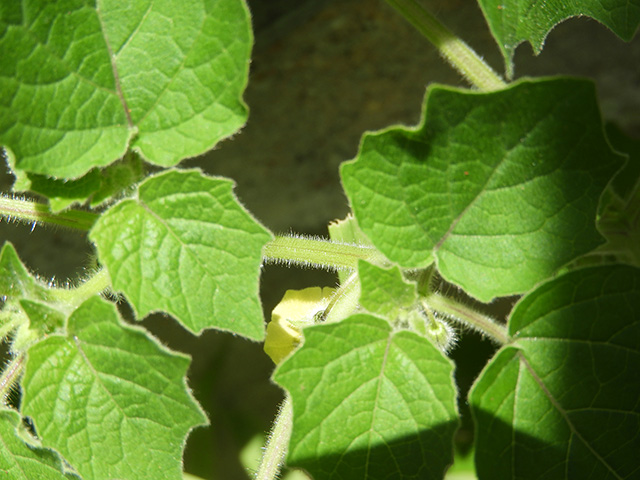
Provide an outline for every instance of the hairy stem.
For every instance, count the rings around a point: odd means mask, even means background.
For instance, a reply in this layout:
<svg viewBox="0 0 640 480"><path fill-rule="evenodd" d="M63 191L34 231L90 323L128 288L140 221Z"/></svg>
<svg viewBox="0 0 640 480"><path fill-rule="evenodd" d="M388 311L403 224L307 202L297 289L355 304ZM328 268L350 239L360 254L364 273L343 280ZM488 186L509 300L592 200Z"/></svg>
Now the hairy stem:
<svg viewBox="0 0 640 480"><path fill-rule="evenodd" d="M22 312L14 308L9 308L5 305L1 311L0 309L0 342L5 342L10 334L20 325L26 321L26 320L23 316Z"/></svg>
<svg viewBox="0 0 640 480"><path fill-rule="evenodd" d="M85 231L87 231L92 227L98 216L94 213L78 210L68 210L58 213L51 212L48 205L31 200L5 197L0 195L0 217L8 221L15 221L34 224L39 223Z"/></svg>
<svg viewBox="0 0 640 480"><path fill-rule="evenodd" d="M255 476L255 480L275 480L277 477L284 462L292 429L293 413L290 397L287 395L284 400L276 417L274 423L272 430L269 435L260 464Z"/></svg>
<svg viewBox="0 0 640 480"><path fill-rule="evenodd" d="M360 294L360 283L358 274L354 272L344 281L332 297L323 315L324 321L329 323L339 321L344 319L356 311L358 307L358 302Z"/></svg>
<svg viewBox="0 0 640 480"><path fill-rule="evenodd" d="M429 308L443 313L460 322L489 337L501 345L509 343L510 339L505 328L490 317L475 310L470 307L451 298L436 293L432 293L424 299Z"/></svg>
<svg viewBox="0 0 640 480"><path fill-rule="evenodd" d="M86 300L95 295L98 295L107 289L111 286L111 280L106 270L103 268L94 273L92 276L74 288L51 288L48 293L55 301L60 302L69 306L71 310L75 309Z"/></svg>
<svg viewBox="0 0 640 480"><path fill-rule="evenodd" d="M445 59L474 86L481 90L488 91L504 88L506 84L468 45L450 31L437 20L415 0L385 0L394 8L437 48Z"/></svg>
<svg viewBox="0 0 640 480"><path fill-rule="evenodd" d="M266 262L328 269L332 271L356 269L358 260L365 260L380 266L384 265L386 261L380 252L370 246L333 242L325 239L299 236L278 236L273 240L266 244L263 250L263 256Z"/></svg>
<svg viewBox="0 0 640 480"><path fill-rule="evenodd" d="M24 364L25 354L23 353L19 353L6 364L5 368L0 376L0 399L4 405L8 396L22 373Z"/></svg>

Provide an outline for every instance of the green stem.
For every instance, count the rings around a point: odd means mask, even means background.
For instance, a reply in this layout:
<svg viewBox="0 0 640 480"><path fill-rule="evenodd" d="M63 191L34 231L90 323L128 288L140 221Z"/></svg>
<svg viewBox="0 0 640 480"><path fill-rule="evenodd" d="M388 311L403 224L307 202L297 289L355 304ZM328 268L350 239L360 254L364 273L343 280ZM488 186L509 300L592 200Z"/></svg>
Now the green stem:
<svg viewBox="0 0 640 480"><path fill-rule="evenodd" d="M12 358L8 363L0 376L0 400L4 404L13 387L22 373L24 364L25 354L21 353Z"/></svg>
<svg viewBox="0 0 640 480"><path fill-rule="evenodd" d="M1 311L0 309L0 342L6 342L10 334L20 325L27 321L24 317L24 314L20 311L16 309L10 309L5 305Z"/></svg>
<svg viewBox="0 0 640 480"><path fill-rule="evenodd" d="M55 226L87 231L92 227L98 216L94 213L78 210L68 210L58 213L51 212L48 205L25 199L9 198L4 196L0 196L0 217L8 221L17 221L35 224L39 222Z"/></svg>
<svg viewBox="0 0 640 480"><path fill-rule="evenodd" d="M100 294L111 286L111 281L106 269L102 268L93 275L76 287L72 288L52 288L47 292L52 300L68 305L71 310L75 309L86 300L92 296Z"/></svg>
<svg viewBox="0 0 640 480"><path fill-rule="evenodd" d="M465 43L444 26L415 0L385 0L394 8L437 48L445 59L474 86L481 90L488 91L501 89L506 86L505 82Z"/></svg>
<svg viewBox="0 0 640 480"><path fill-rule="evenodd" d="M284 462L288 447L292 428L293 416L292 404L288 394L281 405L268 438L260 465L255 476L255 480L275 480L277 477Z"/></svg>
<svg viewBox="0 0 640 480"><path fill-rule="evenodd" d="M337 322L346 318L357 310L361 287L358 274L354 272L341 284L339 288L332 297L327 307L323 316L325 322L329 323L333 322Z"/></svg>
<svg viewBox="0 0 640 480"><path fill-rule="evenodd" d="M510 341L506 328L499 324L492 318L477 311L451 298L440 295L436 293L433 293L424 299L429 308L441 312L462 323L489 337L501 345L509 343Z"/></svg>
<svg viewBox="0 0 640 480"><path fill-rule="evenodd" d="M266 244L263 250L263 256L266 262L309 267L323 268L334 271L356 269L358 260L365 260L382 267L386 263L386 259L374 247L368 246L334 242L324 239L299 236L278 236L273 240Z"/></svg>

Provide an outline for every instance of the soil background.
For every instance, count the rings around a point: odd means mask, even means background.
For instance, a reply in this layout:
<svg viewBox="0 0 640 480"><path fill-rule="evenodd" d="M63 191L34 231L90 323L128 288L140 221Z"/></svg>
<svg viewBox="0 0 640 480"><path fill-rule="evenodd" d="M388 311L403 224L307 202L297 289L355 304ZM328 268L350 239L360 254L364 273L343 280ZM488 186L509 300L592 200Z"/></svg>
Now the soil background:
<svg viewBox="0 0 640 480"><path fill-rule="evenodd" d="M248 87L244 98L251 111L246 128L205 155L183 162L184 167L198 166L210 174L233 178L237 183L236 196L271 231L326 235L327 222L344 217L350 208L341 188L338 170L340 163L356 156L362 133L399 124L411 126L419 122L426 86L435 83L466 87L466 83L441 59L435 49L383 1L343 0L249 0L255 32L255 43ZM210 415L212 427L193 432L185 458L187 470L207 479L233 480L249 478L238 455L256 434L267 432L282 393L269 379L273 366L260 345L225 334L208 332L197 338L183 331L169 317L155 316L143 322L168 345L194 355L189 385ZM630 135L640 139L640 40L626 44L594 20L584 18L565 21L550 33L541 56L533 56L529 44L519 46L515 58L515 77L561 74L588 76L596 82L604 118L615 121ZM28 266L44 277L63 281L81 275L92 253L83 235L13 224L1 224L0 239L12 241ZM473 47L498 72L504 71L501 55L474 0L422 0L441 21ZM328 274L269 266L264 269L262 283L263 304L267 315L287 288L335 284L335 278ZM458 378L467 387L493 347L472 336L455 351L460 360ZM467 412L463 410L464 426L459 435L460 448L469 448L472 436ZM10 188L11 176L0 178L4 192ZM497 305L506 309L513 300Z"/></svg>

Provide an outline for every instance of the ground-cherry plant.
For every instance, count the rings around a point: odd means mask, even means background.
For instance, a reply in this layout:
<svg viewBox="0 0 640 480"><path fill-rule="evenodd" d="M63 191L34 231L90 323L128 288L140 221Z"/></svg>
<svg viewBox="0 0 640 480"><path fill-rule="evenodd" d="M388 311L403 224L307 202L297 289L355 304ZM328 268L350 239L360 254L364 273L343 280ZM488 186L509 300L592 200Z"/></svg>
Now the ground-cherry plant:
<svg viewBox="0 0 640 480"><path fill-rule="evenodd" d="M195 335L212 328L261 342L275 363L273 379L286 394L254 477L274 480L283 464L316 479L442 479L454 459L453 439L459 424L459 403L469 403L475 428L474 467L479 479L640 479L640 145L600 117L594 85L589 79L558 77L511 80L515 47L526 40L539 52L550 28L570 16L589 15L624 40L631 40L640 20L640 5L634 1L534 2L523 0L478 0L505 60L503 79L414 0L389 0L471 84L469 90L433 84L427 89L420 124L364 134L356 159L344 162L339 172L353 215L330 224L328 238L272 234L235 199L232 180L178 167L183 159L199 155L239 130L248 117L242 94L247 82L252 43L250 16L244 0L132 1L106 0L3 0L0 4L0 140L16 183L0 200L2 219L87 231L96 254L89 276L64 287L32 275L8 241L0 251L0 333L9 353L0 378L0 476L4 479L183 479L183 449L189 433L210 420L191 394L186 377L190 357L161 345L147 330L124 320L118 306L126 302L136 319L162 311ZM261 270L273 262L337 271L338 285L287 292L266 327L258 291ZM465 398L459 399L451 353L457 338L471 328L493 341L496 351ZM518 298L505 323L491 318L459 295L458 290L481 303L512 295Z"/></svg>

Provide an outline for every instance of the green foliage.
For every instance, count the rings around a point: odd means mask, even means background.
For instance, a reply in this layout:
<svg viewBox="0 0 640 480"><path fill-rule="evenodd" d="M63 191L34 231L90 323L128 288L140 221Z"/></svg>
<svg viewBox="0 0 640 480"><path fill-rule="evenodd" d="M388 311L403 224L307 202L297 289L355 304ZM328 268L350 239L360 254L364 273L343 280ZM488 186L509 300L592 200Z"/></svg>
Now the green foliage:
<svg viewBox="0 0 640 480"><path fill-rule="evenodd" d="M50 297L48 288L33 278L26 268L21 262L15 249L10 243L5 243L0 251L0 292L9 299L45 300Z"/></svg>
<svg viewBox="0 0 640 480"><path fill-rule="evenodd" d="M101 2L100 6L76 0L50 2L44 0L33 2L4 2L0 14L0 45L3 75L0 84L0 141L7 147L15 169L54 177L77 178L95 167L103 167L123 156L128 148L139 152L146 161L159 165L171 166L190 156L198 155L213 147L219 140L232 134L246 122L247 110L240 97L246 85L252 37L247 7L239 0L204 1L190 0L177 9L171 2L135 1L123 6L114 1Z"/></svg>
<svg viewBox="0 0 640 480"><path fill-rule="evenodd" d="M103 169L93 168L85 175L75 180L51 178L45 175L37 174L21 171L16 172L17 178L13 188L17 191L33 191L48 198L51 210L55 212L65 209L75 203L82 203L89 199L91 207L98 207L109 201L115 196L121 195L121 192L142 179L145 173L142 161L138 155L132 153L127 155L120 161L111 164Z"/></svg>
<svg viewBox="0 0 640 480"><path fill-rule="evenodd" d="M481 62L455 66L493 91L429 86L419 126L395 127L364 135L357 157L341 166L341 178L354 215L329 227L332 242L306 236L274 237L236 200L233 181L176 165L209 149L244 125L248 111L241 97L246 84L253 36L244 0L190 0L177 8L173 2L40 1L0 3L0 138L16 180L13 191L39 193L49 204L34 205L21 198L0 198L0 217L84 229L97 255L86 279L64 288L32 275L7 241L0 251L0 337L9 353L0 380L0 477L10 479L181 479L183 450L190 431L209 422L187 385L188 357L163 346L146 330L126 323L116 305L127 303L136 322L153 312L165 312L194 335L213 328L259 342L266 335L259 293L260 271L266 260L338 270L339 287L305 306L305 318L285 318L297 329L272 377L288 394L257 479L274 479L287 446L286 465L302 468L317 479L442 478L454 457L455 435L464 405L448 351L466 325L497 342L497 351L474 384L468 399L475 424L475 464L479 478L636 478L640 423L640 181L639 144L609 123L604 130L592 81L562 77L523 80L507 85ZM626 40L633 36L640 18L638 2L539 2L479 0L511 73L514 48L526 39L539 51L550 28L571 15L591 15ZM430 38L453 63L474 57L467 47L424 14L412 0L388 0ZM481 301L522 294L504 326L457 297L460 291ZM80 203L93 213L68 208Z"/></svg>
<svg viewBox="0 0 640 480"><path fill-rule="evenodd" d="M63 473L62 459L53 451L34 445L35 439L29 438L29 434L21 424L21 417L17 412L3 408L0 412L0 443L2 447L0 451L0 470L6 478L18 480L31 480L35 479L50 480L71 480L79 478L69 473ZM19 431L22 436L18 435Z"/></svg>
<svg viewBox="0 0 640 480"><path fill-rule="evenodd" d="M520 82L502 91L482 94L433 86L427 94L423 124L415 129L396 128L365 136L356 159L343 165L341 171L344 186L359 225L375 246L391 260L407 268L426 267L436 258L440 274L482 301L490 301L493 297L523 293L570 261L590 251L604 241L596 229L593 221L601 194L609 179L622 164L622 158L611 150L603 133L592 83L586 81L560 78Z"/></svg>
<svg viewBox="0 0 640 480"><path fill-rule="evenodd" d="M401 478L414 479L442 477L447 465L451 463L451 441L457 427L457 414L451 362L425 338L408 331L393 331L387 321L368 315L355 315L341 322L310 327L305 330L305 345L279 367L273 378L287 389L292 397L295 423L290 445L289 462L310 472L316 478Z"/></svg>
<svg viewBox="0 0 640 480"><path fill-rule="evenodd" d="M509 321L509 333L514 341L495 356L473 388L470 399L478 427L475 457L480 478L631 478L636 475L638 466L636 454L640 450L638 397L640 378L640 270L625 266L591 268L570 272L541 286L518 302Z"/></svg>
<svg viewBox="0 0 640 480"><path fill-rule="evenodd" d="M617 0L584 0L580 2L567 2L560 0L477 0L504 57L508 73L513 71L513 55L517 46L524 41L528 41L536 53L540 53L549 31L559 23L571 17L585 15L589 16L605 25L621 38L627 41L632 39L640 23L640 5L637 1Z"/></svg>
<svg viewBox="0 0 640 480"><path fill-rule="evenodd" d="M145 331L128 327L122 323L113 305L96 296L84 302L69 318L65 330L66 335L52 335L30 348L23 382L24 394L22 411L33 419L39 436L43 442L61 452L84 479L113 478L181 478L182 470L175 459L180 457L187 433L194 427L206 423L206 418L187 390L185 377L189 362L188 358L166 350L150 338ZM132 463L131 458L144 459Z"/></svg>
<svg viewBox="0 0 640 480"><path fill-rule="evenodd" d="M109 272L115 289L124 292L140 318L153 311L162 310L172 314L187 328L195 333L213 327L232 331L257 340L265 337L260 303L257 296L262 247L270 238L270 234L254 221L233 196L231 180L207 177L197 171L169 171L146 179L139 185L136 197L122 201L103 214L89 235L97 247L100 258Z"/></svg>
<svg viewBox="0 0 640 480"><path fill-rule="evenodd" d="M402 316L405 310L410 309L414 306L418 299L415 285L409 284L403 280L401 271L397 268L385 270L360 260L358 267L358 273L361 284L361 291L359 301L360 305L366 310L393 321Z"/></svg>

